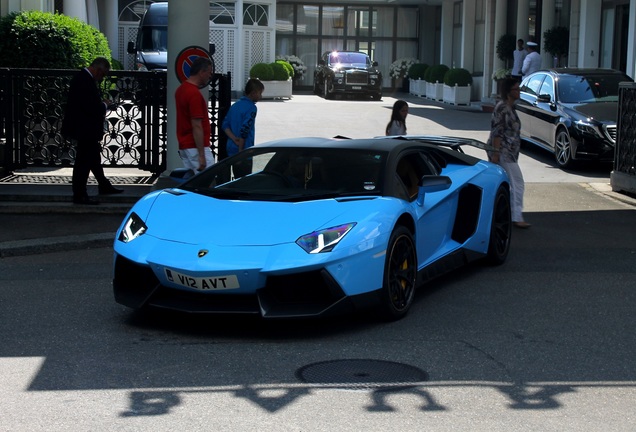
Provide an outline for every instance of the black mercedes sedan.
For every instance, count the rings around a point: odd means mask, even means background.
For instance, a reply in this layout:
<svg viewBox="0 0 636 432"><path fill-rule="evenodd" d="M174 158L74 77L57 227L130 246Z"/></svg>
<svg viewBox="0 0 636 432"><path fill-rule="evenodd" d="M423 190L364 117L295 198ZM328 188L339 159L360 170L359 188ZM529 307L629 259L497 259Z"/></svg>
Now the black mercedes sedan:
<svg viewBox="0 0 636 432"><path fill-rule="evenodd" d="M536 72L523 79L520 89L521 93L516 109L521 122L521 139L540 146L554 153L557 165L562 168L570 168L578 160L613 161L617 130L618 100L619 83L633 79L618 70L593 68L555 68Z"/></svg>

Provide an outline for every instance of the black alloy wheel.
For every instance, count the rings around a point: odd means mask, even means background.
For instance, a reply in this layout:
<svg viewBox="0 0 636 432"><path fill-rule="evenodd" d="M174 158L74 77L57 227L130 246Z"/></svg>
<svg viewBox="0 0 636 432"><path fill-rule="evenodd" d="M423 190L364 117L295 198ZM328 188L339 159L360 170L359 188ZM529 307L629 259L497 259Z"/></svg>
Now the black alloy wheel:
<svg viewBox="0 0 636 432"><path fill-rule="evenodd" d="M494 201L490 236L488 250L486 260L489 264L498 265L504 263L509 252L510 246L512 229L511 212L510 195L509 191L505 186L501 185L498 190Z"/></svg>
<svg viewBox="0 0 636 432"><path fill-rule="evenodd" d="M386 256L382 294L381 312L384 318L391 320L397 320L402 318L406 315L412 304L416 288L417 262L415 246L411 232L405 226L397 226L390 237Z"/></svg>

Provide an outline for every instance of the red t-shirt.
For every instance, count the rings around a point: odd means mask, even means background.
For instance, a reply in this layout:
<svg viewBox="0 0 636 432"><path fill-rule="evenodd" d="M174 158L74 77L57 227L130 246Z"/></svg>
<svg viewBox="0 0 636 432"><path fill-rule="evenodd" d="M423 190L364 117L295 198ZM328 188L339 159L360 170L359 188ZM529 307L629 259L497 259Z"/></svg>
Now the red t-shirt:
<svg viewBox="0 0 636 432"><path fill-rule="evenodd" d="M204 147L210 147L210 136L211 130L208 112L207 108L207 104L198 87L188 81L184 81L178 88L175 93L177 124L176 126L179 149L196 148L191 121L191 119L202 119L203 132L204 138Z"/></svg>

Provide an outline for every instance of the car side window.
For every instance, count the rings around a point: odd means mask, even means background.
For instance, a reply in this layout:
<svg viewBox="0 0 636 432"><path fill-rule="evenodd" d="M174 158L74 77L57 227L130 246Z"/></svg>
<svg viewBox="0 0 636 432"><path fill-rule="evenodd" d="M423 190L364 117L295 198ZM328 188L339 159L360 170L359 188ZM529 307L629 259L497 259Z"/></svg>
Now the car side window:
<svg viewBox="0 0 636 432"><path fill-rule="evenodd" d="M417 152L404 155L397 164L396 168L395 179L397 183L396 188L401 198L411 201L417 197L419 190L419 182L424 175L438 175L439 173L434 163L425 155Z"/></svg>
<svg viewBox="0 0 636 432"><path fill-rule="evenodd" d="M551 101L555 101L554 81L552 77L547 75L541 86L538 94L541 95L549 95Z"/></svg>
<svg viewBox="0 0 636 432"><path fill-rule="evenodd" d="M521 87L521 91L528 94L535 96L539 96L539 90L543 81L545 77L545 74L536 74L530 79Z"/></svg>

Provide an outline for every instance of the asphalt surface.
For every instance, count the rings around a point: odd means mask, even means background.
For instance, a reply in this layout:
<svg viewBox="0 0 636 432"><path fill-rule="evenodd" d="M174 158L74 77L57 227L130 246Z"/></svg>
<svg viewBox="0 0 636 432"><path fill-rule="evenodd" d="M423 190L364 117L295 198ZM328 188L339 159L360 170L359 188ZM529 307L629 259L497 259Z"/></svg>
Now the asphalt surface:
<svg viewBox="0 0 636 432"><path fill-rule="evenodd" d="M71 168L29 168L15 173L20 181L0 183L0 257L6 257L85 248L107 247L113 244L116 230L128 211L139 198L155 189L171 185L170 180L163 178L137 183L139 179L150 174L136 169L106 168L106 174L125 193L100 197L100 206L75 205L71 201ZM480 106L458 107L426 101L409 95L399 94L392 97L387 96L380 102L348 100L338 101L325 101L312 95L303 95L288 101L263 101L259 103L259 115L257 119L257 144L281 137L345 135L354 138L382 135L384 120L390 116L390 109L397 96L410 102L410 115L407 122L411 134L434 134L472 137L485 141L488 133L489 115L482 113ZM572 183L580 185L576 192L606 197L608 205L636 209L636 196L612 191L606 173L576 174L542 167L541 156L532 155L520 160L526 181L526 210L531 211L556 206L555 211L567 202ZM90 195L97 196L97 187L91 179L88 190ZM577 198L583 203L590 202L590 198ZM533 165L539 158L538 168ZM479 150L476 155L483 156Z"/></svg>

